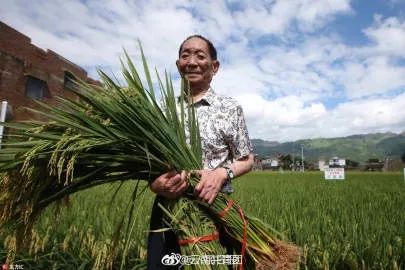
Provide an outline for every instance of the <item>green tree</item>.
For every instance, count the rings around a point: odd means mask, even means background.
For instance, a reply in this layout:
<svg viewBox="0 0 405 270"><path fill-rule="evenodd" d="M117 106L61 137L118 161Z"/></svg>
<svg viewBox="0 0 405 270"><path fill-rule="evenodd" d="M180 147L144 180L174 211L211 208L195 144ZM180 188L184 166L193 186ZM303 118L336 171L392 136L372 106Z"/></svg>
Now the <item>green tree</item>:
<svg viewBox="0 0 405 270"><path fill-rule="evenodd" d="M291 165L293 161L292 162L292 158L290 154L286 155L285 155L280 158L280 159L282 163L282 167L284 170L288 170L291 169Z"/></svg>

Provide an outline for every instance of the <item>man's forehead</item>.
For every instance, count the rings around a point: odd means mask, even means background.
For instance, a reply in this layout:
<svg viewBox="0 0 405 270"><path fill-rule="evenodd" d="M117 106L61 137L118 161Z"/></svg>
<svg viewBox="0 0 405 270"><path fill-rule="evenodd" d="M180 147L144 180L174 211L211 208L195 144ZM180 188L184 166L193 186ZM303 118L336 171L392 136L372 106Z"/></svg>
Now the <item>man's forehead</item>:
<svg viewBox="0 0 405 270"><path fill-rule="evenodd" d="M186 41L185 41L182 47L181 52L188 51L202 51L206 53L209 53L209 51L207 43L203 40L199 38L192 38Z"/></svg>

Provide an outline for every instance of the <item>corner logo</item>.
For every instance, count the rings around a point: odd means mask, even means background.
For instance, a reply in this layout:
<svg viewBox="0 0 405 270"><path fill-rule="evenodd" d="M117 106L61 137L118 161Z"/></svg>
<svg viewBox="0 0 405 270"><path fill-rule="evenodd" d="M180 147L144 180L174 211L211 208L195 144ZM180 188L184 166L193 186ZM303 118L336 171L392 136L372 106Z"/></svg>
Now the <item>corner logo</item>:
<svg viewBox="0 0 405 270"><path fill-rule="evenodd" d="M171 255L165 255L162 259L161 261L163 265L178 265L180 263L180 259L181 255L179 254L171 253Z"/></svg>

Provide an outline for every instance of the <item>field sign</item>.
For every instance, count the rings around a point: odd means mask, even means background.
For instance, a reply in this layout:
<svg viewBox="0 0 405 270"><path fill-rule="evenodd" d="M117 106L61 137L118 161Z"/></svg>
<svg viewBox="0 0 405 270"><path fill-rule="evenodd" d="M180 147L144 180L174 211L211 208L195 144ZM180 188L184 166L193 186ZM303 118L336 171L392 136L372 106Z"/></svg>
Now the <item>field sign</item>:
<svg viewBox="0 0 405 270"><path fill-rule="evenodd" d="M344 168L325 168L324 172L325 178L325 180L344 180L345 178Z"/></svg>

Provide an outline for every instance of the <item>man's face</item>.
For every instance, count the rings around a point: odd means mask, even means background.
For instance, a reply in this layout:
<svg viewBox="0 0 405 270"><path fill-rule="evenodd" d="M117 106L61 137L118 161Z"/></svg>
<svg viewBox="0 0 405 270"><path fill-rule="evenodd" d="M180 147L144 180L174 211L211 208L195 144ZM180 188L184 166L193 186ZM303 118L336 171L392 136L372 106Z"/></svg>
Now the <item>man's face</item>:
<svg viewBox="0 0 405 270"><path fill-rule="evenodd" d="M205 41L199 38L191 38L184 43L180 53L180 58L175 62L182 77L183 77L189 81L192 90L199 88L205 90L209 88L212 78L215 74L219 67L219 63L217 60L213 60L210 55L208 45Z"/></svg>

